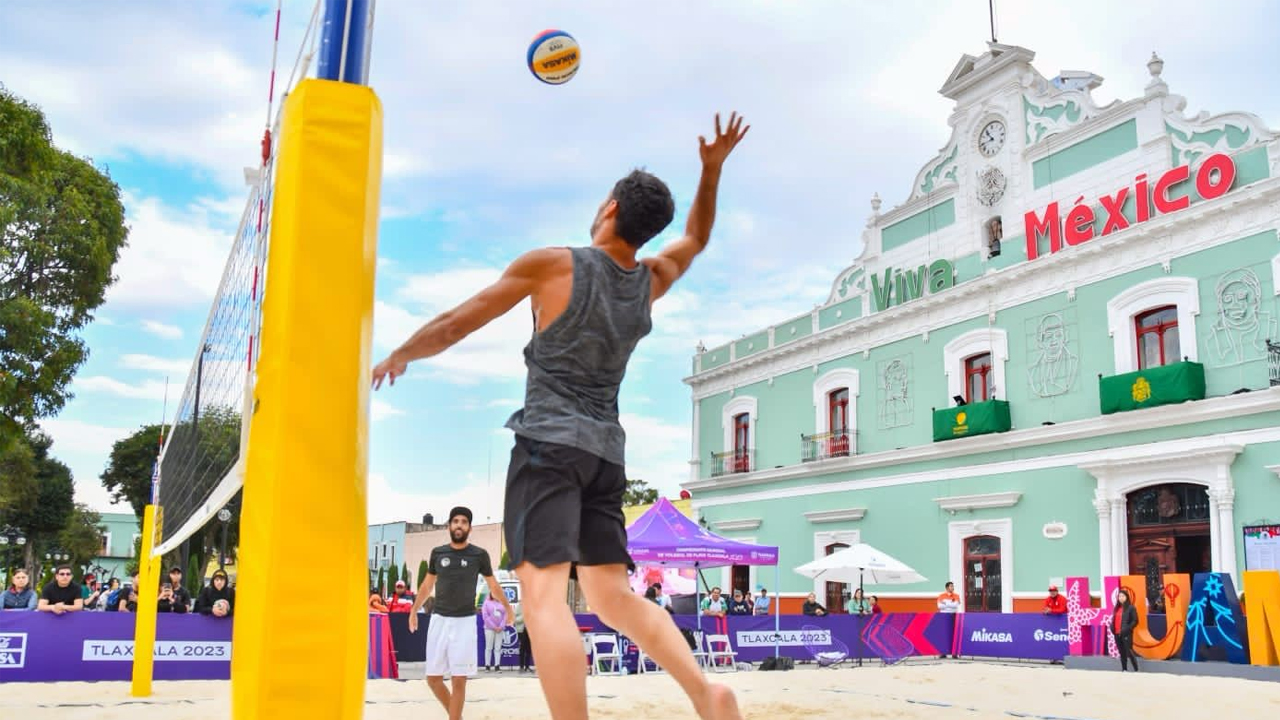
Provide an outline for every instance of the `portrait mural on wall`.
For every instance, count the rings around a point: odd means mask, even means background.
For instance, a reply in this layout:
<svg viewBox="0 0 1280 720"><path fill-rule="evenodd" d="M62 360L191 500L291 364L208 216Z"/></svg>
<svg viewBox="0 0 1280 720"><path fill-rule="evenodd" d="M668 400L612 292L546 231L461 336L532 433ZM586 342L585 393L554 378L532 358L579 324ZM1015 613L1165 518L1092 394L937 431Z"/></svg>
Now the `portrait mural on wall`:
<svg viewBox="0 0 1280 720"><path fill-rule="evenodd" d="M911 355L906 355L880 361L877 366L877 391L879 426L884 429L906 426L913 422L913 406L911 388Z"/></svg>
<svg viewBox="0 0 1280 720"><path fill-rule="evenodd" d="M1258 360L1265 356L1266 340L1279 337L1274 313L1264 306L1261 282L1256 272L1249 268L1240 268L1223 274L1216 284L1214 297L1216 312L1210 335L1210 342L1215 362L1226 365Z"/></svg>
<svg viewBox="0 0 1280 720"><path fill-rule="evenodd" d="M1028 361L1028 381L1030 389L1036 397L1047 398L1066 394L1072 390L1079 374L1078 333L1074 309L1069 308L1056 312L1052 312L1026 322L1026 345Z"/></svg>

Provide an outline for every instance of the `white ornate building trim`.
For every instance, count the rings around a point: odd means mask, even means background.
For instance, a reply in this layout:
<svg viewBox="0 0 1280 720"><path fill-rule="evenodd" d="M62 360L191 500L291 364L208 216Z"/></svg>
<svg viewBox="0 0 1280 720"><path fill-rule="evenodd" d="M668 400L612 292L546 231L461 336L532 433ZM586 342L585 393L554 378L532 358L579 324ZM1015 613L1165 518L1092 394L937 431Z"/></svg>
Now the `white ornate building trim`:
<svg viewBox="0 0 1280 720"><path fill-rule="evenodd" d="M1143 282L1131 287L1112 298L1107 304L1108 330L1113 340L1115 374L1122 374L1138 370L1138 357L1134 317L1147 310L1167 305L1176 305L1177 310L1180 350L1180 355L1194 362L1198 359L1195 318L1200 314L1200 299L1197 279L1188 277L1166 277Z"/></svg>
<svg viewBox="0 0 1280 720"><path fill-rule="evenodd" d="M726 452L735 448L734 435L734 418L739 415L745 413L749 414L749 445L754 448L757 435L758 403L756 397L741 395L736 397L725 405L722 411L723 444L721 449Z"/></svg>
<svg viewBox="0 0 1280 720"><path fill-rule="evenodd" d="M1178 443L1162 443L1156 446L1118 448L1097 459L1078 465L1097 479L1094 506L1099 518L1099 535L1102 576L1130 573L1126 494L1148 487L1173 482L1185 482L1207 487L1210 504L1211 571L1229 573L1237 583L1234 508L1234 485L1230 467L1245 445L1225 438L1215 438L1216 442L1200 448L1188 449Z"/></svg>
<svg viewBox="0 0 1280 720"><path fill-rule="evenodd" d="M830 416L827 399L829 393L842 388L847 388L849 393L848 424L847 429L851 435L856 434L857 426L857 398L859 394L859 374L856 369L846 368L839 368L828 371L818 378L813 384L813 398L815 410L815 433L831 432L830 423Z"/></svg>
<svg viewBox="0 0 1280 720"><path fill-rule="evenodd" d="M1013 522L1011 518L999 518L975 521L952 522L948 524L948 543L950 576L937 583L940 586L949 581L956 583L960 596L964 595L964 540L974 536L987 535L996 537L1000 540L1001 613L1013 613L1013 599L1012 590L1015 586L1013 576L1014 562Z"/></svg>
<svg viewBox="0 0 1280 720"><path fill-rule="evenodd" d="M965 360L977 354L990 353L992 357L992 386L990 391L992 398L1003 396L1005 389L1005 365L1009 356L1007 334L1004 329L989 327L976 329L962 334L946 344L943 349L944 365L948 390L947 401L956 396L965 397Z"/></svg>

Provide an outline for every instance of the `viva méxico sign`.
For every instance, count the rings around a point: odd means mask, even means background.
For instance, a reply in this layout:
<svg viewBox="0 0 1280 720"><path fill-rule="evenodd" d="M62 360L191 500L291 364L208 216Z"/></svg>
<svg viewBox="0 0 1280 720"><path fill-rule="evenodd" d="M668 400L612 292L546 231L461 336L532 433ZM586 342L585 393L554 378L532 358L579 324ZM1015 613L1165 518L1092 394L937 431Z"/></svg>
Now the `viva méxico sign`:
<svg viewBox="0 0 1280 720"><path fill-rule="evenodd" d="M1100 197L1101 213L1096 212L1092 206L1083 204L1084 196L1079 197L1063 219L1060 215L1059 203L1055 201L1046 207L1042 215L1033 210L1024 215L1027 258L1034 261L1039 255L1039 238L1048 236L1050 254L1061 251L1065 245L1075 246L1148 221L1159 215L1177 212L1190 207L1191 199L1185 189L1174 192L1176 187L1193 178L1189 164L1166 171L1152 185L1145 173L1137 176L1133 188L1125 187L1108 196ZM1195 173L1194 182L1196 191L1203 200L1211 200L1225 195L1231 188L1236 175L1236 167L1232 158L1225 154L1217 153L1207 157ZM1132 195L1135 203L1134 218L1131 222L1122 210ZM1096 222L1101 218L1106 218L1099 229Z"/></svg>

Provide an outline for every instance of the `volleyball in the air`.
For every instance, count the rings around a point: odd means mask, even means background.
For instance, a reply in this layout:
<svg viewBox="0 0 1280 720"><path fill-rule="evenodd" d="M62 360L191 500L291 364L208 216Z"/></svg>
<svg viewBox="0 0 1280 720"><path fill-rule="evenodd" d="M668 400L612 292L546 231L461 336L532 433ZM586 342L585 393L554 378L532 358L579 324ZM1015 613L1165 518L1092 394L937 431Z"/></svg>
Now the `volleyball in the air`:
<svg viewBox="0 0 1280 720"><path fill-rule="evenodd" d="M581 60L581 53L577 41L569 34L561 30L549 29L537 35L533 40L528 50L528 67L535 76L544 83L555 85L566 83L576 74Z"/></svg>

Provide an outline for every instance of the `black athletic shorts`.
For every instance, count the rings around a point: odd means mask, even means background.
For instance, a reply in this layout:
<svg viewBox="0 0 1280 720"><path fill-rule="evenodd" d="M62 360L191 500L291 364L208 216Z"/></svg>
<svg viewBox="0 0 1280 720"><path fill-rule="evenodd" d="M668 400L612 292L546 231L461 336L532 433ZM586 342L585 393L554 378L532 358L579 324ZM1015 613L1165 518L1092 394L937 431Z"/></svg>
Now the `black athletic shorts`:
<svg viewBox="0 0 1280 720"><path fill-rule="evenodd" d="M626 481L624 468L583 450L569 446L539 441L516 434L505 489L504 529L511 568L527 560L538 568L566 562L584 565L632 564L627 548L627 540L622 504Z"/></svg>

